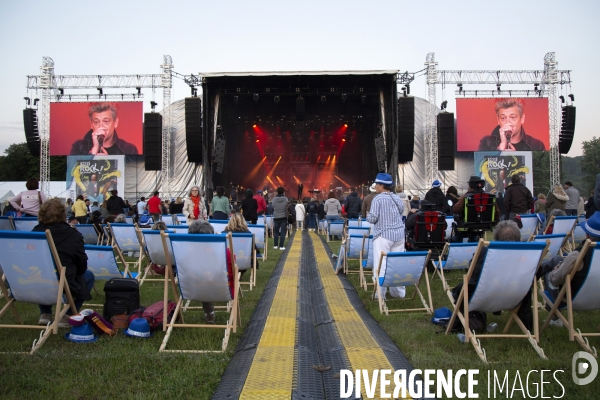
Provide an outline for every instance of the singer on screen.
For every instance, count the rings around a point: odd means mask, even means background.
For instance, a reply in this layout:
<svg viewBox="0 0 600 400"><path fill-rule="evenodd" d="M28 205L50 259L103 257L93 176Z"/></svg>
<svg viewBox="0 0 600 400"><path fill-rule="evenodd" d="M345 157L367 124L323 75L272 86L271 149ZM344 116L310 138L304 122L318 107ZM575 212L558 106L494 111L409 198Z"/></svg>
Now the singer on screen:
<svg viewBox="0 0 600 400"><path fill-rule="evenodd" d="M523 125L525 120L524 105L522 101L517 99L499 99L495 104L495 110L498 122L498 125L491 134L482 138L479 145L478 151L542 151L546 150L543 142L526 134Z"/></svg>
<svg viewBox="0 0 600 400"><path fill-rule="evenodd" d="M70 153L70 155L135 155L139 154L136 146L118 137L116 129L119 123L117 106L112 103L103 102L92 104L88 111L91 129L85 134L84 138L73 143Z"/></svg>

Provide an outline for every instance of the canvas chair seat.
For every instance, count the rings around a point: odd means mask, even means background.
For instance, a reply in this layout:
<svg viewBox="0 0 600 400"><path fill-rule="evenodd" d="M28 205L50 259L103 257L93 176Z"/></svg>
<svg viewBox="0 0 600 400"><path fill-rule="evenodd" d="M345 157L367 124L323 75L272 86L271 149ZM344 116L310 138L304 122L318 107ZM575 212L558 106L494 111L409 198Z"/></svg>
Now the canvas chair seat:
<svg viewBox="0 0 600 400"><path fill-rule="evenodd" d="M338 220L334 221L332 221L329 223L327 235L327 241L333 240L332 237L336 236L343 237L344 235L344 229L345 225L344 221Z"/></svg>
<svg viewBox="0 0 600 400"><path fill-rule="evenodd" d="M347 219L347 226L348 228L353 227L360 227L360 220L358 219Z"/></svg>
<svg viewBox="0 0 600 400"><path fill-rule="evenodd" d="M366 290L368 290L368 286L373 284L366 279L366 275L368 274L372 275L375 264L374 260L375 256L373 251L373 235L366 236L366 234L363 238L360 257L360 275L359 273L360 285Z"/></svg>
<svg viewBox="0 0 600 400"><path fill-rule="evenodd" d="M144 244L144 248L148 258L148 262L144 270L140 283L141 284L147 280L154 282L160 282L164 281L164 278L160 276L147 279L152 268L152 264L163 266L167 265L168 261L160 234L161 231L148 229L142 230L136 228L141 236ZM170 246L166 246L169 252L172 260L172 251ZM176 233L174 230L167 230L166 233ZM180 225L176 226L180 228Z"/></svg>
<svg viewBox="0 0 600 400"><path fill-rule="evenodd" d="M272 237L273 235L274 224L273 217L272 215L264 215L264 224L267 231L267 235L268 237Z"/></svg>
<svg viewBox="0 0 600 400"><path fill-rule="evenodd" d="M120 260L125 267L124 271L120 270L114 250L111 246L91 245L85 245L84 247L88 258L87 268L93 273L96 281L102 280L106 281L114 278L131 277L123 259Z"/></svg>
<svg viewBox="0 0 600 400"><path fill-rule="evenodd" d="M576 225L573 231L573 235L572 235L574 246L575 247L577 247L586 240L587 237L586 234L581 227L582 226Z"/></svg>
<svg viewBox="0 0 600 400"><path fill-rule="evenodd" d="M0 328L6 328L41 329L39 339L34 340L30 353L31 355L44 344L50 334L58 334L58 323L71 307L73 314L77 313L66 279L66 270L62 265L49 230L45 232L32 232L0 231L0 263L3 267L6 281L10 287L10 296L4 296L5 303L0 312L0 318L11 311L17 324L0 324ZM15 305L15 302L50 305L56 305L52 323L48 324L45 328L37 325L24 325ZM0 290L5 294L9 293L7 286L4 281L0 279Z"/></svg>
<svg viewBox="0 0 600 400"><path fill-rule="evenodd" d="M96 245L100 244L100 236L94 224L75 224L75 229L81 233L83 237L85 244L90 245Z"/></svg>
<svg viewBox="0 0 600 400"><path fill-rule="evenodd" d="M35 226L39 225L38 218L36 217L18 217L12 219L15 231L31 232Z"/></svg>
<svg viewBox="0 0 600 400"><path fill-rule="evenodd" d="M144 245L141 241L135 225L120 223L109 223L108 226L114 242L114 247L118 249L122 256L126 253L138 254L137 260L132 262L126 262L134 267L131 270L138 274L136 276L139 281L142 276L142 264L145 257L147 262L148 260ZM141 281L140 284L144 282Z"/></svg>
<svg viewBox="0 0 600 400"><path fill-rule="evenodd" d="M165 278L173 278L173 265L177 265L177 271L178 285L171 284L176 302L176 307L171 321L165 325L166 333L159 351L204 353L205 352L222 352L226 350L231 331L236 332L239 317L238 298L239 287L238 276L238 270L235 263L232 235L202 234L168 234L161 231L164 247L168 246L167 238L172 248L173 260L169 255ZM226 329L220 351L204 350L167 350L166 347L174 328L211 328ZM226 325L193 324L178 322L182 316L184 301L215 302L232 302L229 319ZM165 294L164 321L167 321L167 314L168 286L165 280ZM226 252L228 248L231 254L232 271L228 271Z"/></svg>
<svg viewBox="0 0 600 400"><path fill-rule="evenodd" d="M179 225L166 225L167 229L168 230L178 234L187 234L188 232L189 226L185 224L181 224Z"/></svg>
<svg viewBox="0 0 600 400"><path fill-rule="evenodd" d="M328 221L325 219L321 220L318 220L318 228L319 234L326 234L328 226Z"/></svg>
<svg viewBox="0 0 600 400"><path fill-rule="evenodd" d="M539 217L535 214L524 214L520 216L523 227L520 229L521 237L521 241L527 242L531 240L532 237L536 235L538 230L539 224Z"/></svg>
<svg viewBox="0 0 600 400"><path fill-rule="evenodd" d="M267 238L268 238L266 229L267 229L265 225L252 224L248 224L248 230L254 234L254 238L256 247L262 255L263 262L267 260L268 253Z"/></svg>
<svg viewBox="0 0 600 400"><path fill-rule="evenodd" d="M225 228L226 228L229 221L227 220L216 220L210 219L212 220L209 220L210 225L212 226L215 234L219 234L223 232Z"/></svg>
<svg viewBox="0 0 600 400"><path fill-rule="evenodd" d="M335 274L337 274L341 271L342 271L345 265L346 246L346 242L344 241L343 240L340 246L339 252L336 263L334 266L334 270Z"/></svg>
<svg viewBox="0 0 600 400"><path fill-rule="evenodd" d="M546 241L550 241L550 245L542 262L550 259L556 255L560 253L561 249L564 245L567 240L566 234L551 234L549 235L538 235L533 238L533 242L540 242L545 243Z"/></svg>
<svg viewBox="0 0 600 400"><path fill-rule="evenodd" d="M399 252L381 253L377 267L377 271L374 274L373 278L375 285L372 298L377 293L381 294L380 288L396 287L401 286L409 287L413 285L415 289L411 299L418 293L424 308L389 309L386 300L382 295L377 295L380 313L388 315L391 312L424 311L431 315L433 311L433 306L428 276L426 272L426 267L429 261L431 254L431 250L427 251ZM426 301L419 287L424 274L425 278L428 300Z"/></svg>
<svg viewBox="0 0 600 400"><path fill-rule="evenodd" d="M372 224L367 221L366 219L362 219L360 223L360 226L363 227L368 227L366 228L372 229Z"/></svg>
<svg viewBox="0 0 600 400"><path fill-rule="evenodd" d="M463 287L454 305L454 310L445 334L450 332L457 316L465 329L465 338L472 343L478 355L486 363L487 357L485 351L481 346L479 339L484 338L523 338L528 340L541 358L546 358L544 352L538 345L539 340L538 319L538 308L533 306L533 319L534 335L530 333L517 315L517 311L524 297L532 290L534 300L537 296L537 287L534 283L536 272L549 245L548 243L520 242L485 242L481 239L471 262L467 273L463 278ZM470 331L469 320L463 316L472 311L489 312L496 312L510 309L510 316L507 324L503 332L499 334L480 334ZM469 294L469 283L479 256L484 247L488 248L474 292ZM511 334L507 333L514 320L521 330L523 334Z"/></svg>
<svg viewBox="0 0 600 400"><path fill-rule="evenodd" d="M362 237L364 235L370 235L370 228L366 227L347 226L347 236L350 235L358 235Z"/></svg>
<svg viewBox="0 0 600 400"><path fill-rule="evenodd" d="M256 284L256 251L254 241L254 234L250 233L231 232L236 264L239 271L250 270L250 277L248 282L240 282L240 284L248 284L251 291Z"/></svg>
<svg viewBox="0 0 600 400"><path fill-rule="evenodd" d="M464 243L447 243L441 253L438 260L433 260L432 262L435 268L432 276L432 280L436 274L439 274L444 290L447 292L448 296L452 296L449 285L445 276L445 271L460 270L467 270L474 253L479 243L469 242Z"/></svg>
<svg viewBox="0 0 600 400"><path fill-rule="evenodd" d="M348 260L360 260L360 254L362 250L363 240L363 235L359 234L351 234L346 237L345 242L344 268L344 274L359 273L359 270L350 270L348 264Z"/></svg>
<svg viewBox="0 0 600 400"><path fill-rule="evenodd" d="M12 221L12 217L4 216L0 216L0 230L14 231L14 227Z"/></svg>
<svg viewBox="0 0 600 400"><path fill-rule="evenodd" d="M185 215L183 214L178 214L174 215L174 220L175 224L187 224L187 219Z"/></svg>
<svg viewBox="0 0 600 400"><path fill-rule="evenodd" d="M600 310L600 292L598 289L598 282L600 282L600 244L586 240L574 264L572 269L565 278L565 282L555 299L551 298L548 294L542 293L543 298L551 308L548 318L542 328L542 331L547 328L552 317L555 315L559 317L568 331L570 341L576 340L585 350L590 353L597 359L598 355L596 348L590 345L587 337L600 337L600 333L596 332L581 332L581 330L575 328L574 311L593 311ZM590 263L584 280L578 290L574 293L575 289L572 286L573 278L584 261L584 257L591 252L591 256ZM567 318L558 310L567 309Z"/></svg>

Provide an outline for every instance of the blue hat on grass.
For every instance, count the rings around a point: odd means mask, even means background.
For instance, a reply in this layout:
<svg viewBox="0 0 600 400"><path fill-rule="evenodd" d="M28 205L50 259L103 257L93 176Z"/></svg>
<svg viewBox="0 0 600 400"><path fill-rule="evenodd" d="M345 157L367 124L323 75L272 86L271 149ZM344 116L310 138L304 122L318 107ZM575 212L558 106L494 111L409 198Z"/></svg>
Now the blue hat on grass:
<svg viewBox="0 0 600 400"><path fill-rule="evenodd" d="M148 338L152 336L150 331L150 327L148 321L144 318L137 318L133 319L129 325L128 329L124 331L125 335L129 337L140 338Z"/></svg>
<svg viewBox="0 0 600 400"><path fill-rule="evenodd" d="M76 343L91 343L97 341L98 337L94 333L92 327L83 319L83 323L79 325L74 325L70 322L72 326L69 333L65 334L65 338L70 341Z"/></svg>
<svg viewBox="0 0 600 400"><path fill-rule="evenodd" d="M376 178L374 182L378 184L388 185L392 185L393 183L392 177L390 174L384 173L378 173Z"/></svg>

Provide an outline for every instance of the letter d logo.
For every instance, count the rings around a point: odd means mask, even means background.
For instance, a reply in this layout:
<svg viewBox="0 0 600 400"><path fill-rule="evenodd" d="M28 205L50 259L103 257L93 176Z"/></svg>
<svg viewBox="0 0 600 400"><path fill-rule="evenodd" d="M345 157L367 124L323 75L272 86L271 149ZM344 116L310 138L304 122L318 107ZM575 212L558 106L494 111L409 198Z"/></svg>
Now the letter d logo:
<svg viewBox="0 0 600 400"><path fill-rule="evenodd" d="M592 382L596 377L598 373L598 364L596 360L592 355L584 351L580 351L575 353L572 359L572 379L576 385L586 385ZM579 376L585 375L589 370L589 375L584 378ZM586 359L584 361L580 359Z"/></svg>

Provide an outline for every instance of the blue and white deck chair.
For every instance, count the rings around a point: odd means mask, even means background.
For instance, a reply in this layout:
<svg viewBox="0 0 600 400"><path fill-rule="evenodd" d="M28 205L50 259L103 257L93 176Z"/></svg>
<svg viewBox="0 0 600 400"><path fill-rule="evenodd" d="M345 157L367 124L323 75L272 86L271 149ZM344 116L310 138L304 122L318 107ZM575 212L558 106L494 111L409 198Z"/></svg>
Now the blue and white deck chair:
<svg viewBox="0 0 600 400"><path fill-rule="evenodd" d="M358 235L362 236L366 235L369 236L370 234L370 228L366 227L350 227L350 225L347 229L347 235Z"/></svg>
<svg viewBox="0 0 600 400"><path fill-rule="evenodd" d="M361 223L360 219L347 219L347 226L348 228L353 227L359 227L361 226L360 221Z"/></svg>
<svg viewBox="0 0 600 400"><path fill-rule="evenodd" d="M531 240L531 238L537 234L539 223L540 222L537 214L523 214L519 216L524 227L520 229L521 237L521 241L527 242Z"/></svg>
<svg viewBox="0 0 600 400"><path fill-rule="evenodd" d="M543 234L545 234L549 227L553 224L553 229L552 234L566 234L570 240L570 237L577 221L577 216L551 216L550 220L547 223L546 229Z"/></svg>
<svg viewBox="0 0 600 400"><path fill-rule="evenodd" d="M111 234L109 228L107 224L103 225L102 226L102 240L101 244L107 245L114 246L114 239Z"/></svg>
<svg viewBox="0 0 600 400"><path fill-rule="evenodd" d="M138 228L138 233L142 235L144 245L149 261L140 280L140 285L145 281L151 269L151 264L153 263L157 265L166 266L168 261L160 234L161 231L148 229L141 230ZM160 282L164 281L164 278L160 277L158 278L148 279L154 282ZM166 233L175 233L175 231L167 230ZM171 251L171 257L172 253L170 246L166 247Z"/></svg>
<svg viewBox="0 0 600 400"><path fill-rule="evenodd" d="M368 228L372 229L372 224L367 221L366 219L362 219L361 222L360 226L363 227L368 227Z"/></svg>
<svg viewBox="0 0 600 400"><path fill-rule="evenodd" d="M38 218L36 217L20 217L16 218L13 218L12 221L14 225L15 231L31 232L35 226L39 225Z"/></svg>
<svg viewBox="0 0 600 400"><path fill-rule="evenodd" d="M274 235L273 231L274 227L273 215L264 215L264 224L266 228L267 232L267 237L273 237Z"/></svg>
<svg viewBox="0 0 600 400"><path fill-rule="evenodd" d="M108 227L113 238L114 246L123 255L130 252L133 257L137 256L137 261L126 263L134 267L129 269L132 270L132 274L135 273L138 280L141 278L143 260L146 255L145 249L136 231L135 225L120 223L109 223Z"/></svg>
<svg viewBox="0 0 600 400"><path fill-rule="evenodd" d="M267 260L268 247L266 244L267 238L267 234L265 225L258 225L248 224L248 228L250 232L254 234L255 244L258 250L262 253L262 257L263 261Z"/></svg>
<svg viewBox="0 0 600 400"><path fill-rule="evenodd" d="M174 216L174 222L176 222L176 224L187 224L187 219L185 215L183 214L177 214L175 215Z"/></svg>
<svg viewBox="0 0 600 400"><path fill-rule="evenodd" d="M538 242L545 243L547 240L550 241L550 244L547 251L543 261L550 259L559 253L566 242L567 238L565 234L551 234L547 235L538 235L532 239L533 242Z"/></svg>
<svg viewBox="0 0 600 400"><path fill-rule="evenodd" d="M344 269L345 262L346 246L346 242L344 239L341 243L336 263L334 266L334 272L336 275L341 271Z"/></svg>
<svg viewBox="0 0 600 400"><path fill-rule="evenodd" d="M581 223L586 221L587 219L585 215L586 214L580 214L577 218L577 225L581 224Z"/></svg>
<svg viewBox="0 0 600 400"><path fill-rule="evenodd" d="M452 296L449 285L443 271L462 270L468 270L475 251L478 245L478 242L466 242L464 243L447 243L439 256L439 260L432 260L435 269L432 277L432 281L436 274L439 274L444 290L447 292L448 296ZM452 297L450 301L454 301Z"/></svg>
<svg viewBox="0 0 600 400"><path fill-rule="evenodd" d="M433 314L433 309L432 300L428 276L426 272L426 267L429 261L431 254L431 250L426 251L397 252L381 253L379 257L376 270L373 276L374 286L372 297L377 293L381 293L380 288L396 287L401 286L414 286L415 290L410 298L413 299L418 293L424 308L389 309L386 303L385 296L378 295L379 308L380 313L388 315L392 312L423 311L429 314ZM423 275L425 278L427 293L429 302L426 301L419 288Z"/></svg>
<svg viewBox="0 0 600 400"><path fill-rule="evenodd" d="M126 223L129 224L134 224L134 222L133 217L127 216L126 217Z"/></svg>
<svg viewBox="0 0 600 400"><path fill-rule="evenodd" d="M529 332L517 314L519 308L523 299L531 290L534 301L537 301L536 273L548 247L548 243L520 242L486 242L481 239L476 250L468 271L463 278L463 287L455 303L453 303L454 309L445 334L449 334L457 317L464 327L466 340L471 342L481 360L487 362L486 352L482 347L479 339L486 338L514 338L527 339L541 358L547 359L544 353L539 346L538 307L533 307L533 321L534 333ZM509 310L510 314L509 319L502 333L491 333L477 334L469 328L469 318L463 317L472 311L479 311L488 313ZM469 293L469 282L478 259L484 248L487 249L476 288L473 293ZM507 333L514 320L522 332L521 334Z"/></svg>
<svg viewBox="0 0 600 400"><path fill-rule="evenodd" d="M181 234L187 234L188 232L189 226L184 224L179 224L181 225L166 225L167 229L174 232L174 233Z"/></svg>
<svg viewBox="0 0 600 400"><path fill-rule="evenodd" d="M249 285L251 291L256 284L256 250L254 242L254 235L251 233L232 232L232 238L233 248L238 269L241 273L241 271L249 270L250 274L249 281L245 282L239 281L240 285L244 284ZM238 278L241 278L241 275Z"/></svg>
<svg viewBox="0 0 600 400"><path fill-rule="evenodd" d="M579 224L574 227L572 238L573 238L574 247L577 247L584 242L587 238L586 234L583 230Z"/></svg>
<svg viewBox="0 0 600 400"><path fill-rule="evenodd" d="M358 270L350 270L348 263L351 260L360 260L363 243L363 234L351 234L346 237L345 242L344 270L344 273L347 274L355 273L360 274L360 265Z"/></svg>
<svg viewBox="0 0 600 400"><path fill-rule="evenodd" d="M222 233L227 226L229 221L227 220L218 220L210 219L209 222L210 224L213 228L215 234L219 234Z"/></svg>
<svg viewBox="0 0 600 400"><path fill-rule="evenodd" d="M360 258L360 272L359 276L360 280L360 285L366 290L368 290L368 285L373 285L366 280L367 269L371 275L372 275L375 264L374 258L375 258L373 250L373 235L366 236L366 234L363 238L363 240Z"/></svg>
<svg viewBox="0 0 600 400"><path fill-rule="evenodd" d="M450 215L446 215L445 221L446 219L447 226L445 230L445 237L446 241L449 241L452 235L452 228L454 220L454 216Z"/></svg>
<svg viewBox="0 0 600 400"><path fill-rule="evenodd" d="M344 233L344 228L345 224L344 221L338 220L329 223L327 235L327 241L333 240L333 238L331 237L338 236L343 239Z"/></svg>
<svg viewBox="0 0 600 400"><path fill-rule="evenodd" d="M85 244L92 245L100 245L100 236L94 224L78 224L73 227L82 234Z"/></svg>
<svg viewBox="0 0 600 400"><path fill-rule="evenodd" d="M318 225L318 233L324 235L326 234L328 226L328 222L326 219L322 219L317 221Z"/></svg>
<svg viewBox="0 0 600 400"><path fill-rule="evenodd" d="M172 264L177 266L178 289L174 293L176 307L172 318L168 324L164 324L167 330L159 351L182 352L191 353L222 352L226 350L231 330L235 333L237 329L239 310L238 306L239 290L238 271L232 255L232 270L230 276L227 263L226 252L228 248L234 254L231 234L224 235L208 234L167 234L162 231L161 235L167 247L166 239L170 239L174 259L168 261L166 273L172 277ZM172 333L175 328L211 328L226 329L220 351L202 350L166 350L167 344ZM233 302L227 325L208 324L177 323L182 315L183 301L214 302ZM165 315L167 309L168 293L165 291ZM165 322L168 316L164 315Z"/></svg>
<svg viewBox="0 0 600 400"><path fill-rule="evenodd" d="M10 288L10 296L3 296L6 302L0 311L0 319L10 310L15 318L17 324L0 323L0 328L41 329L40 337L34 340L31 350L27 353L32 354L41 347L50 334L58 334L58 323L67 312L69 308L73 309L73 314L77 313L66 279L66 269L62 266L49 230L45 232L28 232L0 231L0 265L2 265L6 280ZM24 324L15 306L15 302L21 302L35 304L56 305L52 323L45 327ZM0 279L0 290L4 293L9 293L5 282Z"/></svg>
<svg viewBox="0 0 600 400"><path fill-rule="evenodd" d="M570 342L576 340L585 350L590 353L596 358L598 358L596 347L590 346L587 336L600 337L600 332L582 333L580 329L575 329L574 320L574 311L591 311L600 310L600 292L598 289L598 282L600 282L600 244L586 240L571 270L565 279L565 282L560 291L556 299L552 299L547 292L541 292L548 305L552 307L544 325L543 324L542 331L547 327L553 315L558 316L562 321L564 325L568 329ZM584 258L591 251L591 260L585 279L576 293L573 293L572 282L573 278L583 262ZM566 301L567 318L558 309L563 307Z"/></svg>
<svg viewBox="0 0 600 400"><path fill-rule="evenodd" d="M114 250L112 246L92 245L86 245L84 247L88 258L87 265L88 270L93 273L96 281L107 281L113 278L121 278L126 277L133 278L129 273L125 260L120 252L118 253L121 263L125 268L123 272L120 270ZM92 304L86 303L85 307L102 307L104 304Z"/></svg>
<svg viewBox="0 0 600 400"><path fill-rule="evenodd" d="M6 216L0 216L0 230L12 231L15 229L11 220L13 218Z"/></svg>

